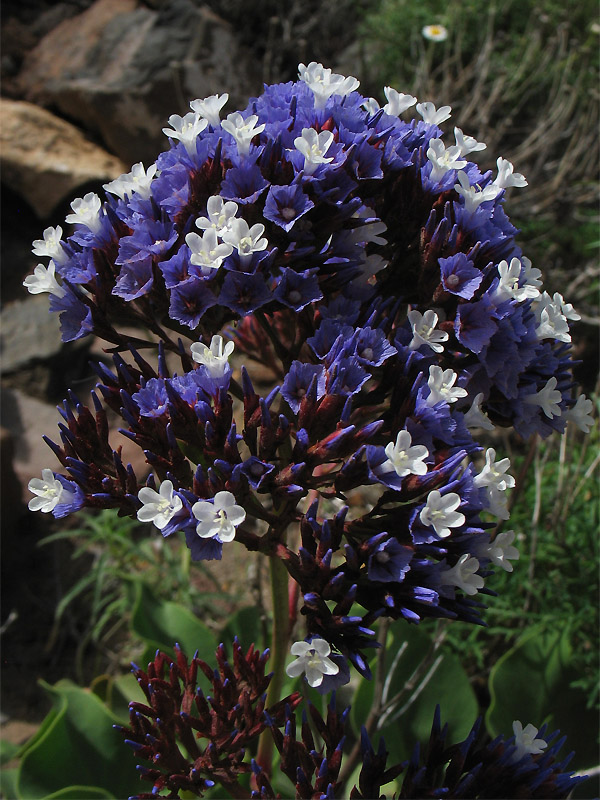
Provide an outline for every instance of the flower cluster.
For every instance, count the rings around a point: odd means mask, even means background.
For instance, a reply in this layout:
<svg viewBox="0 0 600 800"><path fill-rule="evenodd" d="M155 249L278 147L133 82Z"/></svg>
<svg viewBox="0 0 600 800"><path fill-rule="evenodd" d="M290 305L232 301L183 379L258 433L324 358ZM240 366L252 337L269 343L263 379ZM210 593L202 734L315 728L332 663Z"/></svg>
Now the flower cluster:
<svg viewBox="0 0 600 800"><path fill-rule="evenodd" d="M507 190L527 184L507 159L497 159L497 174L483 171L468 157L486 146L456 128L451 143L440 128L452 111L385 87L385 106L358 93L359 83L314 63L299 66L299 81L269 86L242 111L220 117L227 95L192 101L189 114L169 118L170 147L146 170L142 164L106 187L106 201L91 193L71 203L73 232L63 241L61 228L47 228L33 253L51 259L24 282L30 292L50 292L50 309L58 313L65 342L93 333L112 344L114 368L98 363L99 385L90 411L72 394L61 410L60 444L49 442L68 476L45 472L31 481L32 507L59 516L85 506L110 507L154 525L165 536L183 532L194 559L217 559L232 540L282 561L302 592L306 639L296 651L312 685L326 691L349 680L348 661L364 676L370 675L364 649L376 646L373 623L382 616L417 622L432 615L481 623L482 597L494 593L486 585L495 566L510 571L517 553L511 532L492 537L495 521L508 519L507 493L514 484L507 461L477 442L478 430L512 426L524 437L564 430L567 420L589 428L591 401L576 396L571 371L569 321L579 317L561 295L542 292L540 273L520 251L503 206ZM151 474L138 477L109 440L106 407L122 417L121 432L143 450ZM269 391L258 393L252 379L252 361L273 378ZM300 547L285 535L293 523L301 529ZM122 325L139 329L138 337L123 334ZM370 486L367 506L355 501ZM402 119L414 105L417 117Z"/></svg>
<svg viewBox="0 0 600 800"><path fill-rule="evenodd" d="M520 721L513 722L514 736L508 739L500 736L490 742L480 733L481 721L477 721L464 741L451 745L446 744L448 725L441 726L439 705L436 710L429 741L423 748L417 742L410 762L386 768L387 754L384 741L380 740L376 754L363 728L362 747L363 762L358 783L349 796L354 800L365 800L376 797L385 800L379 788L401 773L399 798L538 798L542 800L567 797L577 785L587 778L564 772L573 754L558 761L558 753L565 741L557 732L547 735L545 725L539 730L529 723L524 729Z"/></svg>
<svg viewBox="0 0 600 800"><path fill-rule="evenodd" d="M251 646L245 655L236 640L233 646L233 660L231 664L227 661L224 645L220 645L216 653L218 669L214 670L196 656L191 660L176 646L176 661L160 651L145 671L134 665L134 673L148 703L130 702L130 727L117 726L134 752L137 759L152 763L152 767L140 766L141 778L153 783L152 793L141 793L137 798L153 798L163 789L170 791L169 797L179 797L178 790L185 790L199 797L217 781L226 788L235 786L239 775L250 772L251 767L244 759L245 750L268 727L275 729L284 725L287 717L300 701L300 695L295 693L265 710L265 694L272 676L263 674L269 653L260 654ZM198 685L199 675L204 675L212 688L207 697Z"/></svg>

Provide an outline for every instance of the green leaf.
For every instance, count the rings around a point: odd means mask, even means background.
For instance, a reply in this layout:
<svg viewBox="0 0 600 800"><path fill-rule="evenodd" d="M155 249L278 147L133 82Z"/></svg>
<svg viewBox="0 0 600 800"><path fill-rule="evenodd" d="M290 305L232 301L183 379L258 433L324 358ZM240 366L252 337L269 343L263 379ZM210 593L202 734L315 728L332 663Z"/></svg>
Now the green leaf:
<svg viewBox="0 0 600 800"><path fill-rule="evenodd" d="M64 679L54 686L41 683L51 696L54 706L49 715L50 720L28 744L18 770L17 793L18 800L38 800L49 796L57 798L96 797L120 798L130 796L135 790L139 780L134 760L123 741L121 734L112 727L118 721L95 695Z"/></svg>
<svg viewBox="0 0 600 800"><path fill-rule="evenodd" d="M18 772L18 768L12 768L8 769L4 769L0 770L0 792L3 800L17 800L17 794L16 785Z"/></svg>
<svg viewBox="0 0 600 800"><path fill-rule="evenodd" d="M154 659L155 651L159 649L169 654L174 654L174 646L177 642L190 659L197 649L200 657L213 667L217 642L215 636L193 613L186 608L170 601L166 601L156 597L148 585L140 581L135 581L132 585L134 599L131 625L133 632L145 641L147 647L142 657L140 666L145 667L148 662ZM199 670L198 681L206 689L210 686L204 675Z"/></svg>
<svg viewBox="0 0 600 800"><path fill-rule="evenodd" d="M99 787L84 786L78 785L75 785L66 787L46 796L43 800L95 800L98 798L108 798L112 800L113 796L111 793Z"/></svg>
<svg viewBox="0 0 600 800"><path fill-rule="evenodd" d="M227 622L223 630L222 637L224 642L232 643L236 636L245 653L253 642L256 650L263 650L261 623L260 616L256 608L252 606L248 606L240 609L231 616Z"/></svg>
<svg viewBox="0 0 600 800"><path fill-rule="evenodd" d="M548 722L548 734L558 728L567 738L564 755L574 749L575 753L570 769L586 769L597 762L597 742L593 733L597 731L597 715L590 709L586 709L586 693L569 685L578 678L571 665L573 654L570 638L570 629L567 625L563 630L549 630L541 626L521 638L514 647L501 657L491 671L489 683L491 698L491 703L485 718L487 728L492 737L501 734L512 736L512 722L519 719L524 725L531 723L539 729L544 722Z"/></svg>
<svg viewBox="0 0 600 800"><path fill-rule="evenodd" d="M385 709L379 716L375 738L375 746L380 736L384 736L390 755L389 764L409 758L417 741L423 744L428 741L436 705L441 705L442 722L449 725L448 744L465 739L478 715L478 703L465 671L456 657L439 651L432 656L432 639L427 633L401 620L392 625L386 650L387 684L387 703L391 704L389 714ZM354 698L352 709L352 719L357 734L373 706L374 680L361 682ZM397 696L397 703L390 702Z"/></svg>

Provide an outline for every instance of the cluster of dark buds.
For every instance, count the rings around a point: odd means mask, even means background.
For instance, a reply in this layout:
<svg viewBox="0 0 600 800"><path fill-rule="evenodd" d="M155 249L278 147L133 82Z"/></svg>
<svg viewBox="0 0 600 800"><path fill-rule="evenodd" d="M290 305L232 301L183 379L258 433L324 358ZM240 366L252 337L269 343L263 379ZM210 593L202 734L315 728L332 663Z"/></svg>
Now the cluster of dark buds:
<svg viewBox="0 0 600 800"><path fill-rule="evenodd" d="M225 647L221 644L216 650L217 670L195 655L190 661L177 645L176 660L159 651L145 671L135 666L133 671L148 703L130 702L130 727L118 727L139 760L152 762L152 766L137 766L143 779L153 783L152 793L141 793L137 798L153 798L164 789L170 792L163 797L177 798L181 789L200 797L217 782L229 791L236 791L238 776L251 772L251 766L244 758L249 745L253 744L267 727L282 726L301 698L297 692L265 710L265 696L272 675L265 675L265 665L269 655L267 650L261 654L252 647L244 654L237 640L233 645L232 664L226 659ZM198 686L198 672L203 674L212 687L209 696Z"/></svg>
<svg viewBox="0 0 600 800"><path fill-rule="evenodd" d="M575 777L572 772L564 772L573 754L559 760L557 756L566 738L559 738L558 730L548 736L544 725L539 731L529 724L524 730L520 722L513 723L514 736L508 739L500 736L490 742L480 734L481 720L477 721L463 742L447 745L447 724L442 729L439 705L436 710L428 744L422 748L417 742L410 761L386 769L387 755L383 738L376 753L364 729L362 735L363 764L357 786L350 793L351 800L386 800L386 795L381 795L380 788L403 772L403 778L399 781L400 791L393 796L399 799L418 800L422 798L498 798L536 798L543 800L554 798L566 798L586 777Z"/></svg>

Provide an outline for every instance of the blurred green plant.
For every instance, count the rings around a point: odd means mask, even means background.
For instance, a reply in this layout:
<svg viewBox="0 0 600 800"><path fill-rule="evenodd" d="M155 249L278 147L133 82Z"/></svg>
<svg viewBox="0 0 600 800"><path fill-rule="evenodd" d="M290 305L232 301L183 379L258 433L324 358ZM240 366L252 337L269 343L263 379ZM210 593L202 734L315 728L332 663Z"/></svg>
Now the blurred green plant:
<svg viewBox="0 0 600 800"><path fill-rule="evenodd" d="M57 604L48 646L51 647L68 615L76 632L78 643L75 661L75 673L79 681L84 682L84 656L90 644L103 651L121 635L131 619L133 610L130 585L133 578L143 575L146 586L160 598L178 603L200 617L209 609L212 618L218 610L213 601L216 596L226 600L226 595L208 566L199 561L191 575L190 552L185 543L166 540L161 537L147 537L147 531L135 520L118 516L113 510L107 509L98 513L84 512L78 518L80 525L76 528L60 531L41 540L39 544L44 546L66 540L74 545L70 559L75 562L92 558L91 565L83 571L83 575L67 588ZM194 576L201 576L203 585L212 589L200 588Z"/></svg>

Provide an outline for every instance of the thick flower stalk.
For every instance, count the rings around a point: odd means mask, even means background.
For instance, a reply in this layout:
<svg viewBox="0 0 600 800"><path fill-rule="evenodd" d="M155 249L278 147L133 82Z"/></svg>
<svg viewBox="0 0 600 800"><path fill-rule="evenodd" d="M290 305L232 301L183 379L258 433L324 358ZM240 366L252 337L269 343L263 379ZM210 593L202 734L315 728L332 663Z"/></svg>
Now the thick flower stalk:
<svg viewBox="0 0 600 800"><path fill-rule="evenodd" d="M589 429L591 402L576 393L571 371L569 321L579 317L561 295L542 293L540 273L522 253L503 207L507 193L527 180L501 157L495 174L483 171L468 157L486 146L456 128L450 142L441 128L452 111L385 87L386 105L358 93L359 82L313 63L299 66L299 81L269 86L242 111L220 117L227 95L192 101L189 114L169 118L169 146L147 170L140 164L106 187L106 201L91 193L72 203L72 233L63 241L61 227L47 229L33 252L51 259L24 282L31 292L48 292L66 342L94 334L110 344L114 366L96 365L100 380L89 410L72 393L61 409L60 443L48 441L67 473L32 479L32 508L60 516L83 507L111 507L153 525L164 537L183 532L193 559L221 559L230 547L242 545L279 561L300 590L303 626L294 671L323 693L350 680L349 664L368 678L367 650L377 646L374 625L382 616L416 623L428 616L483 623L484 597L493 595L493 568L511 570L518 553L509 534L491 536L497 521L508 519L507 494L514 484L509 463L478 443L479 431L511 426L524 437L564 430L568 420ZM109 435L106 408L121 416L120 432L144 451L148 474L136 475ZM259 393L253 383L253 361L271 378L271 386ZM285 660L275 653L279 681Z"/></svg>

